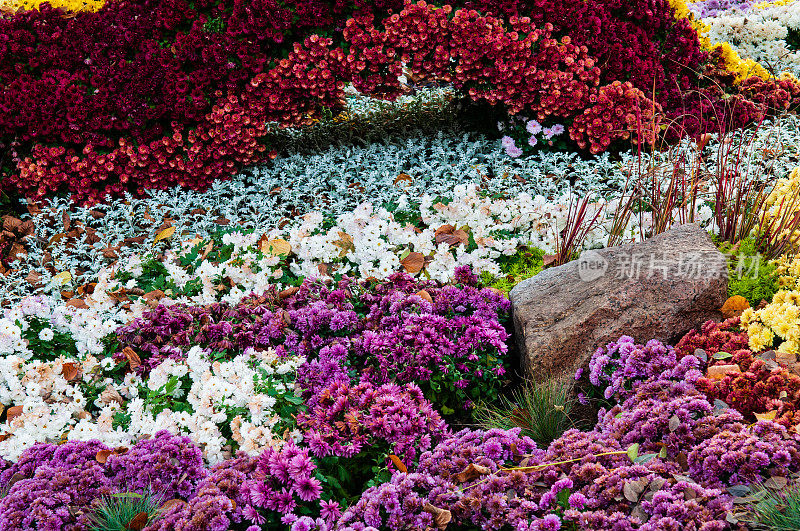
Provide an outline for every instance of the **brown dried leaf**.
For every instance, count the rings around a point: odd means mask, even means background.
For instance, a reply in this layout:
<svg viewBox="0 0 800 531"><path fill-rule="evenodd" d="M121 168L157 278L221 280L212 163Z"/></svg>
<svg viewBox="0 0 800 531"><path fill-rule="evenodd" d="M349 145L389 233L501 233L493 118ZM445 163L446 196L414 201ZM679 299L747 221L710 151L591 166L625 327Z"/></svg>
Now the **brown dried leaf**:
<svg viewBox="0 0 800 531"><path fill-rule="evenodd" d="M355 250L354 242L351 236L344 232L340 231L339 230L338 234L341 239L331 242L340 249L339 257L344 257L347 253Z"/></svg>
<svg viewBox="0 0 800 531"><path fill-rule="evenodd" d="M119 256L117 253L118 249L114 247L109 247L104 249L103 248L102 254L104 258L111 260L115 260L119 258Z"/></svg>
<svg viewBox="0 0 800 531"><path fill-rule="evenodd" d="M280 299L285 299L299 292L300 288L296 286L294 286L285 289L279 292L278 295Z"/></svg>
<svg viewBox="0 0 800 531"><path fill-rule="evenodd" d="M64 303L68 306L70 306L81 309L85 309L89 307L88 306L85 301L81 299L74 298L69 300Z"/></svg>
<svg viewBox="0 0 800 531"><path fill-rule="evenodd" d="M453 476L456 483L462 483L471 481L483 475L489 474L492 471L487 467L471 463L463 471Z"/></svg>
<svg viewBox="0 0 800 531"><path fill-rule="evenodd" d="M788 482L787 478L782 476L772 476L764 482L764 487L772 489L778 490L782 489L787 486Z"/></svg>
<svg viewBox="0 0 800 531"><path fill-rule="evenodd" d="M634 481L629 481L624 484L623 488L623 492L624 496L627 500L632 502L636 502L641 494L649 483L649 482L646 478L642 478Z"/></svg>
<svg viewBox="0 0 800 531"><path fill-rule="evenodd" d="M65 380L70 381L74 379L78 375L79 369L77 364L73 362L66 362L62 364L62 375L64 376Z"/></svg>
<svg viewBox="0 0 800 531"><path fill-rule="evenodd" d="M394 180L394 184L397 185L400 183L406 183L406 186L410 185L413 181L412 177L408 174L404 173L400 173Z"/></svg>
<svg viewBox="0 0 800 531"><path fill-rule="evenodd" d="M435 527L441 530L446 528L449 523L452 519L451 511L436 507L431 504L426 502L427 503L423 506L423 510L433 515L434 523Z"/></svg>
<svg viewBox="0 0 800 531"><path fill-rule="evenodd" d="M430 294L430 293L425 290L421 290L416 293L416 295L427 301L431 303L433 302L433 300Z"/></svg>
<svg viewBox="0 0 800 531"><path fill-rule="evenodd" d="M757 420L764 421L769 421L774 420L777 416L777 410L772 410L765 413L754 413L754 415Z"/></svg>
<svg viewBox="0 0 800 531"><path fill-rule="evenodd" d="M11 421L15 418L19 416L23 413L23 407L21 406L12 406L7 409L7 421Z"/></svg>
<svg viewBox="0 0 800 531"><path fill-rule="evenodd" d="M213 249L213 241L209 241L200 255L199 258L201 261L205 259L210 253Z"/></svg>
<svg viewBox="0 0 800 531"><path fill-rule="evenodd" d="M42 286L41 281L41 274L32 270L24 279L34 288L38 288Z"/></svg>
<svg viewBox="0 0 800 531"><path fill-rule="evenodd" d="M434 234L437 236L445 234L451 234L455 231L455 227L449 224L445 224L436 229Z"/></svg>
<svg viewBox="0 0 800 531"><path fill-rule="evenodd" d="M163 514L175 507L181 507L187 504L184 500L178 499L170 499L165 502L160 508L160 513Z"/></svg>
<svg viewBox="0 0 800 531"><path fill-rule="evenodd" d="M135 352L131 347L125 347L122 352L125 356L129 363L131 369L137 369L141 364L141 360L139 356Z"/></svg>
<svg viewBox="0 0 800 531"><path fill-rule="evenodd" d="M425 258L423 254L418 252L410 252L405 258L401 260L401 264L406 271L407 272L412 275L417 273L421 271L425 264Z"/></svg>
<svg viewBox="0 0 800 531"><path fill-rule="evenodd" d="M148 512L140 512L129 521L125 528L125 529L133 531L141 531L146 525L148 521L149 517Z"/></svg>
<svg viewBox="0 0 800 531"><path fill-rule="evenodd" d="M114 402L123 405L125 402L124 398L120 395L118 391L109 385L101 392L100 396L100 400L104 405L108 405Z"/></svg>
<svg viewBox="0 0 800 531"><path fill-rule="evenodd" d="M742 372L739 366L735 364L731 365L714 365L710 366L707 370L707 377L714 379L720 379L724 378L727 374L732 373L738 374Z"/></svg>
<svg viewBox="0 0 800 531"><path fill-rule="evenodd" d="M259 248L262 253L274 256L283 256L291 254L291 246L289 242L283 239L276 238L262 242L260 248Z"/></svg>
<svg viewBox="0 0 800 531"><path fill-rule="evenodd" d="M103 449L105 450L99 450L96 454L96 461L101 464L105 464L110 456L113 454L113 450L107 449Z"/></svg>
<svg viewBox="0 0 800 531"><path fill-rule="evenodd" d="M401 461L399 457L393 454L389 454L389 458L398 470L402 473L407 473L407 468L402 461Z"/></svg>
<svg viewBox="0 0 800 531"><path fill-rule="evenodd" d="M720 310L725 318L737 317L741 315L744 310L750 307L750 305L746 299L739 295L735 295L728 298L725 302Z"/></svg>
<svg viewBox="0 0 800 531"><path fill-rule="evenodd" d="M165 295L163 291L159 290L154 290L144 294L142 297L148 306L154 308L158 306L159 302Z"/></svg>
<svg viewBox="0 0 800 531"><path fill-rule="evenodd" d="M162 240L169 238L174 234L176 229L173 225L162 230L158 233L154 239L154 244Z"/></svg>
<svg viewBox="0 0 800 531"><path fill-rule="evenodd" d="M556 262L558 256L556 255L544 255L543 258L543 266L547 267L551 265Z"/></svg>
<svg viewBox="0 0 800 531"><path fill-rule="evenodd" d="M22 244L18 242L11 243L11 245L7 255L9 260L13 261L19 258L19 254L24 258L29 254Z"/></svg>

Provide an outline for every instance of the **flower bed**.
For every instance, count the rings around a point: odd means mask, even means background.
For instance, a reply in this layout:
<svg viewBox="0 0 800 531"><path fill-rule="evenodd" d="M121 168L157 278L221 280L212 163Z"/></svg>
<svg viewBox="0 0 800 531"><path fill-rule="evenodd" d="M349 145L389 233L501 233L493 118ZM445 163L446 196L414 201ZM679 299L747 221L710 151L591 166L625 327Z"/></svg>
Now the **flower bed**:
<svg viewBox="0 0 800 531"><path fill-rule="evenodd" d="M564 530L755 530L782 519L792 522L800 475L800 382L797 237L800 220L800 123L792 113L762 121L768 113L783 113L800 92L793 77L769 77L759 43L714 46L729 18L745 13L759 24L789 25L793 3L613 1L414 3L120 1L99 5L25 3L36 11L2 14L8 60L0 69L0 150L4 184L33 197L9 205L0 230L0 529L294 531ZM686 221L700 224L728 256L729 299L719 311L728 318L704 323L670 344L625 336L599 348L573 381L524 382L506 294L519 281L590 249L645 239Z"/></svg>
<svg viewBox="0 0 800 531"><path fill-rule="evenodd" d="M5 174L4 186L37 198L68 191L76 200L92 203L127 190L140 195L148 188L164 189L176 185L202 190L242 168L275 156L262 141L270 121L292 126L306 124L326 110L341 108L343 82L351 81L358 91L383 97L397 97L403 65L416 76L444 79L471 99L505 107L511 115L526 112L559 123L567 122L571 140L597 154L615 141L632 139L652 145L664 110L670 138L720 131L720 123L738 127L788 107L800 91L792 79L749 81L744 91L734 86L720 54L701 51L697 34L686 19L675 19L673 6L662 0L654 8L621 15L601 3L567 2L552 11L481 6L487 14L502 10L507 20L468 9L412 3L380 22L387 8L401 7L391 2L368 11L359 3L354 10L321 2L270 8L272 17L256 16L239 3L224 10L204 1L187 10L183 4L112 2L95 13L83 12L68 20L52 9L22 12L0 20L5 33L16 37L4 46L12 60L0 74L3 85L3 144L12 166ZM53 38L39 48L29 44L36 26L52 28ZM113 20L123 38L96 33ZM37 66L20 77L18 70L25 64ZM655 81L656 103L646 98ZM575 20L586 21L587 27L571 28ZM486 67L499 61L502 68ZM58 90L59 99L47 99Z"/></svg>

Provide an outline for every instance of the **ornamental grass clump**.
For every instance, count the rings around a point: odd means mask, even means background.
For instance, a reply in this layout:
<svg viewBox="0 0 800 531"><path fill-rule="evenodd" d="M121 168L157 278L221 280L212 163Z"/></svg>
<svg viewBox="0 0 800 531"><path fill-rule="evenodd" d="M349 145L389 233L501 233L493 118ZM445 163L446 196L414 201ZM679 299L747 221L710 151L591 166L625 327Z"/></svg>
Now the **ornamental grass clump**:
<svg viewBox="0 0 800 531"><path fill-rule="evenodd" d="M494 428L509 429L517 427L521 429L521 435L529 437L542 447L546 447L573 425L570 416L576 401L568 384L554 380L549 380L543 383L527 381L509 397L501 396L499 405L480 403L473 414L477 422L486 429Z"/></svg>
<svg viewBox="0 0 800 531"><path fill-rule="evenodd" d="M749 515L754 523L765 528L776 531L792 531L800 528L800 488L796 483L778 490L763 486L757 489L753 495L761 498L751 504L748 508Z"/></svg>
<svg viewBox="0 0 800 531"><path fill-rule="evenodd" d="M115 494L104 498L94 506L90 519L91 523L89 531L127 531L131 529L140 529L158 517L164 500L162 496L147 491L143 493L130 492Z"/></svg>

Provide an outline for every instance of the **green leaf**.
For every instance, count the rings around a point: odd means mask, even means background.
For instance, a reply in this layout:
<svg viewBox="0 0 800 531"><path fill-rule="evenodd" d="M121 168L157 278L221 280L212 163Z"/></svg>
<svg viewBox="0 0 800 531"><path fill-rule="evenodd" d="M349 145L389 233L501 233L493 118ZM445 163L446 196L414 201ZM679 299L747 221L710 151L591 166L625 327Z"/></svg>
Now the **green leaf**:
<svg viewBox="0 0 800 531"><path fill-rule="evenodd" d="M658 455L659 458L663 459L667 457L667 450L665 445L664 447L662 447Z"/></svg>
<svg viewBox="0 0 800 531"><path fill-rule="evenodd" d="M636 462L637 456L638 458L639 444L637 443L633 443L635 444L630 445L626 451L626 453L629 458L632 462Z"/></svg>
<svg viewBox="0 0 800 531"><path fill-rule="evenodd" d="M732 354L727 352L726 352L721 351L716 353L711 356L715 359L720 360L731 358L732 358Z"/></svg>
<svg viewBox="0 0 800 531"><path fill-rule="evenodd" d="M634 459L634 463L639 464L643 464L648 462L657 456L659 454L653 453L647 453L649 454L644 454L640 456L638 456Z"/></svg>

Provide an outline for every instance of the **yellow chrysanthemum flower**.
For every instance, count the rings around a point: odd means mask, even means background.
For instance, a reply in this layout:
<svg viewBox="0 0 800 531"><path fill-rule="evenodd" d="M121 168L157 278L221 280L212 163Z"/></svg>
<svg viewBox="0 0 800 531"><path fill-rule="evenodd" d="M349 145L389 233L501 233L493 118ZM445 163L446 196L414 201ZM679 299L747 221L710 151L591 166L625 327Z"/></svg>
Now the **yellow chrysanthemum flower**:
<svg viewBox="0 0 800 531"><path fill-rule="evenodd" d="M26 10L26 11L39 9L41 4L47 2L54 8L58 8L71 13L82 11L97 11L105 4L105 0L0 0L0 11L13 12L21 10Z"/></svg>

